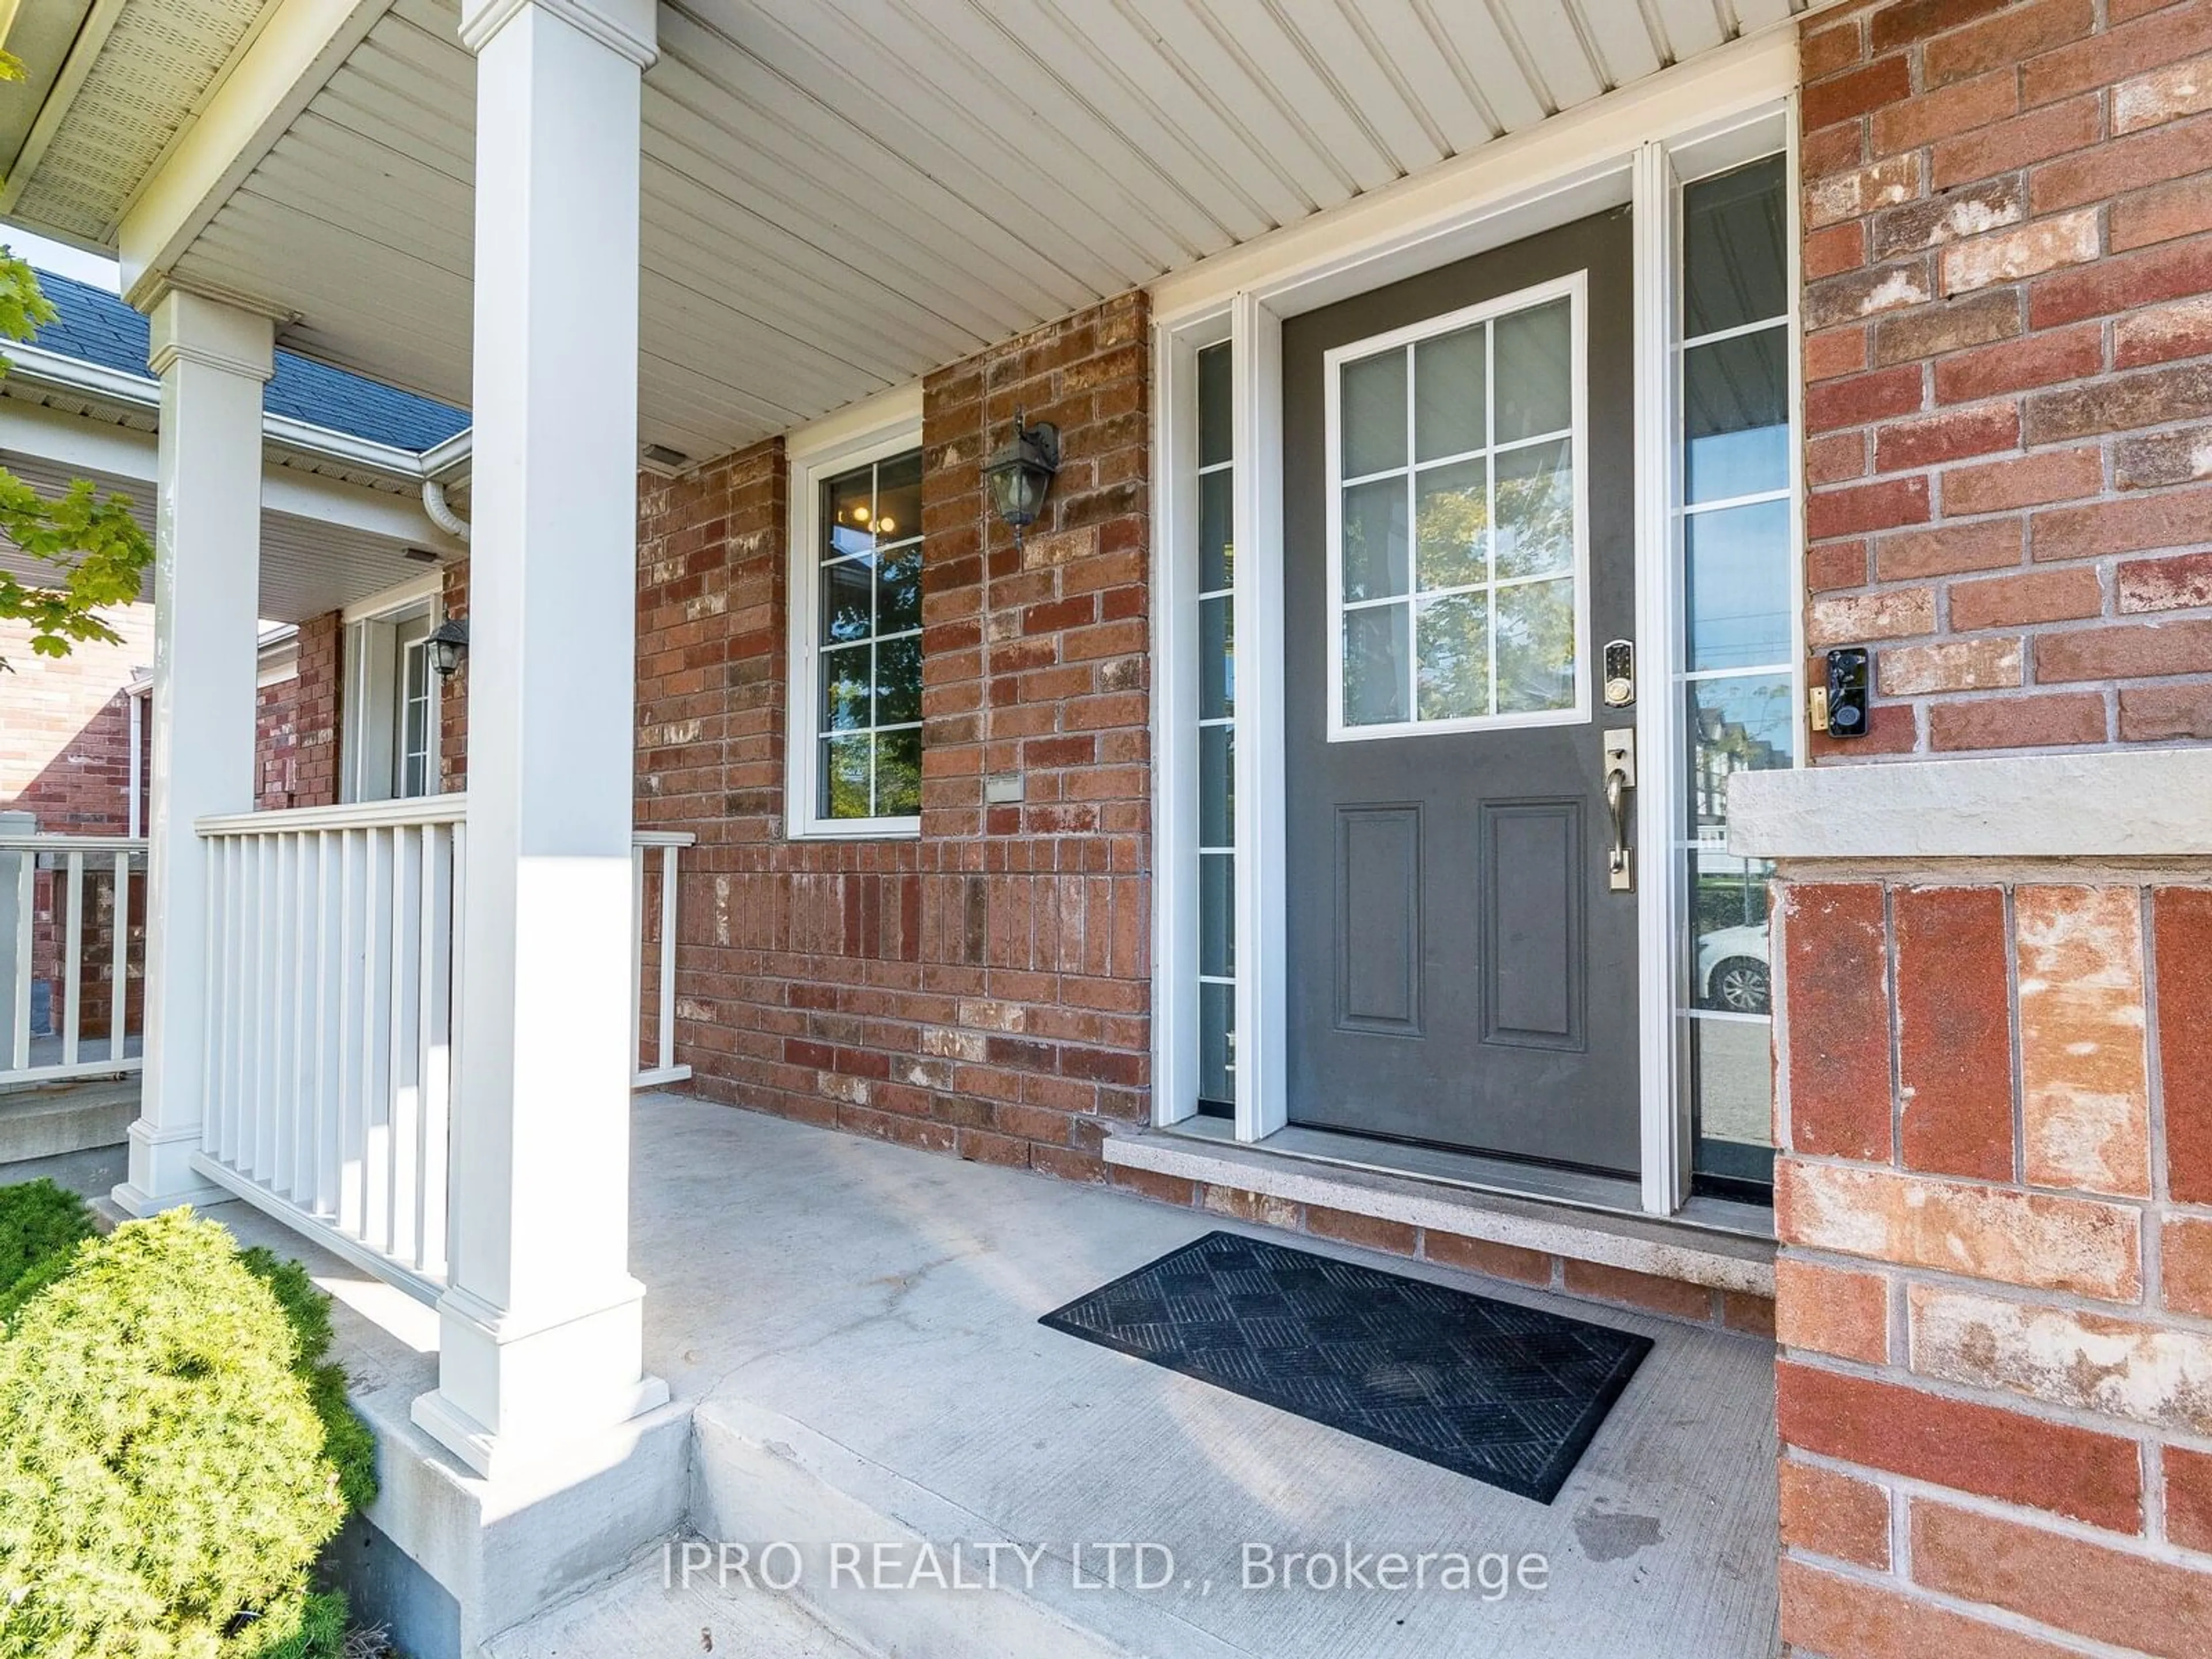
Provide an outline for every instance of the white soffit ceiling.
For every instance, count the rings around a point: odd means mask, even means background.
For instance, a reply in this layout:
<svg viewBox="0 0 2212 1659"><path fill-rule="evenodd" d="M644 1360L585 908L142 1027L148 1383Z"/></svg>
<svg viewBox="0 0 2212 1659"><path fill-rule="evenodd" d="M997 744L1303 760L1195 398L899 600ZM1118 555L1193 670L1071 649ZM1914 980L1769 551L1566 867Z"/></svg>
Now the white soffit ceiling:
<svg viewBox="0 0 2212 1659"><path fill-rule="evenodd" d="M362 530L264 507L260 531L260 617L267 621L299 622L355 603L434 568L408 553L408 544ZM58 495L78 477L87 477L102 494L117 493L131 499L132 516L149 537L155 532L155 489L150 483L61 466L45 456L0 448L0 462L46 495ZM50 577L53 567L27 559L1 539L0 554L19 573ZM153 597L153 570L148 568L141 597L150 602Z"/></svg>
<svg viewBox="0 0 2212 1659"><path fill-rule="evenodd" d="M1427 167L1805 9L1804 0L681 0L660 6L660 60L646 79L641 412L643 438L701 458L741 446ZM182 280L262 300L300 318L283 337L294 349L465 405L470 398L473 64L457 42L458 0L398 0L178 264ZM606 371L578 342L579 377Z"/></svg>
<svg viewBox="0 0 2212 1659"><path fill-rule="evenodd" d="M116 227L142 182L249 43L276 0L132 0L122 7L97 56L47 141L32 177L10 209L13 216L82 243L112 246Z"/></svg>

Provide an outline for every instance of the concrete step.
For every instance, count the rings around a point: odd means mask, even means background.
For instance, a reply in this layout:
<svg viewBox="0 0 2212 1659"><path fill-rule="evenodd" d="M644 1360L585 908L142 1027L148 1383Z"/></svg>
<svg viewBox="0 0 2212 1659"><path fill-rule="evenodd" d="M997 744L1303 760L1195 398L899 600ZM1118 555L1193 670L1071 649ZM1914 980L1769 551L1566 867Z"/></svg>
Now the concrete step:
<svg viewBox="0 0 2212 1659"><path fill-rule="evenodd" d="M138 1110L140 1088L136 1076L0 1091L0 1165L123 1145Z"/></svg>
<svg viewBox="0 0 2212 1659"><path fill-rule="evenodd" d="M684 1563L702 1561L706 1546L682 1539L641 1557L617 1578L492 1639L483 1650L484 1659L672 1659L679 1656L712 1656L712 1659L877 1659L876 1656L825 1627L805 1606L793 1598L710 1569L684 1573Z"/></svg>
<svg viewBox="0 0 2212 1659"><path fill-rule="evenodd" d="M726 1396L702 1404L694 1413L691 1522L700 1534L720 1540L750 1540L753 1557L822 1621L890 1659L1243 1659L1257 1650L1221 1640L1182 1615L1176 1605L1210 1593L1210 1587L1174 1581L1142 1593L1106 1583L1107 1565L1094 1547L1079 1561L1066 1542L1027 1543L1019 1555L986 1518L792 1418ZM768 1543L787 1546L769 1560L757 1553ZM1132 1571L1124 1555L1116 1576Z"/></svg>

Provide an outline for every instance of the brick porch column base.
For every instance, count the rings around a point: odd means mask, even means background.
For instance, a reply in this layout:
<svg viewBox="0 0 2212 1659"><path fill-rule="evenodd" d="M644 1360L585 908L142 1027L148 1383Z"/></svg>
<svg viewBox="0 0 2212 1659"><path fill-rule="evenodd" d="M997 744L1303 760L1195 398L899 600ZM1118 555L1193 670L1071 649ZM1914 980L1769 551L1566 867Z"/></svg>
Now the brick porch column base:
<svg viewBox="0 0 2212 1659"><path fill-rule="evenodd" d="M2212 1653L2212 754L2199 750L1826 770L1737 792L1741 847L1783 859L1778 886L1778 1309L1783 1634L1791 1653L1854 1659L1946 1654L2025 1658L2079 1653L2064 1635L2160 1656ZM2154 823L2156 795L2199 812ZM1883 841L1918 849L1910 856L1874 857Z"/></svg>

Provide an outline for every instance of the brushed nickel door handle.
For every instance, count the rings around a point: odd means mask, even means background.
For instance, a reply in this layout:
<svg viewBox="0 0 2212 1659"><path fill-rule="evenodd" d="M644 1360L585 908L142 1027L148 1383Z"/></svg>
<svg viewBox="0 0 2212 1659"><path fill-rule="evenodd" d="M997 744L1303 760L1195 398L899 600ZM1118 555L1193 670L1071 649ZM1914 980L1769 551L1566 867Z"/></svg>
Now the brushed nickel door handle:
<svg viewBox="0 0 2212 1659"><path fill-rule="evenodd" d="M1633 865L1629 823L1629 795L1635 785L1634 735L1632 730L1607 731L1604 735L1606 774L1605 788L1611 836L1608 865L1608 890L1625 892L1633 889Z"/></svg>

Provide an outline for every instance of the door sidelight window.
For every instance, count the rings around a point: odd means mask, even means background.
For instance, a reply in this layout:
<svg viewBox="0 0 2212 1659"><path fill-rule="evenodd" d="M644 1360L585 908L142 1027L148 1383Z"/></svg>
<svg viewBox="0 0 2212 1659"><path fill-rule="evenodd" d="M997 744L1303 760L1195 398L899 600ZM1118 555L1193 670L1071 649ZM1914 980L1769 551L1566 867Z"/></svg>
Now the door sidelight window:
<svg viewBox="0 0 2212 1659"><path fill-rule="evenodd" d="M1776 155L1686 183L1681 192L1680 489L1688 799L1684 882L1688 904L1688 1045L1696 1182L1708 1191L1754 1193L1771 1182L1771 973L1767 893L1771 866L1727 849L1727 782L1733 772L1791 767L1796 744L1795 495L1792 489L1787 185L1784 156Z"/></svg>

